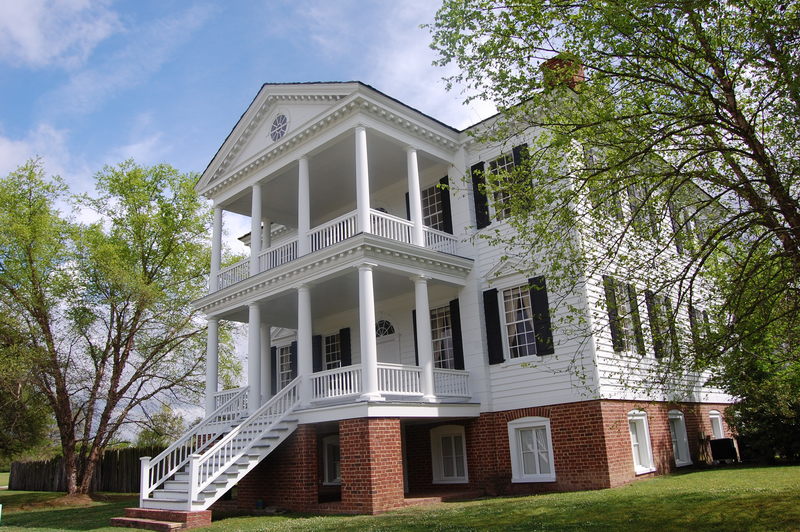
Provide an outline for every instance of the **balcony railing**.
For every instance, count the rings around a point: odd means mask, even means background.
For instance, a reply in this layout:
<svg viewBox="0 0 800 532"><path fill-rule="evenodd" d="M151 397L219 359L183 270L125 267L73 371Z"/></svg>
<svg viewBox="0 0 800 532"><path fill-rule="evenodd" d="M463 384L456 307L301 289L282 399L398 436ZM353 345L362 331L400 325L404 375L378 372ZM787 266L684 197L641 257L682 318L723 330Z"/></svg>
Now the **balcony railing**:
<svg viewBox="0 0 800 532"><path fill-rule="evenodd" d="M312 401L322 401L330 399L338 399L362 394L362 365L352 365L315 373L311 376L312 382ZM381 394L414 398L422 397L421 381L422 369L418 366L384 363L378 363L378 390ZM434 369L434 393L437 397L448 398L469 398L468 372L463 370Z"/></svg>
<svg viewBox="0 0 800 532"><path fill-rule="evenodd" d="M343 241L357 234L357 211L352 211L314 228L308 234L310 252L315 252ZM413 224L407 220L376 210L370 210L370 228L372 233L378 236L408 244L413 244ZM299 238L295 238L264 250L258 257L259 272L266 271L298 259ZM450 254L456 254L456 239L450 234L427 227L424 227L424 240L426 248ZM244 280L250 276L250 259L246 259L219 271L217 289L222 289Z"/></svg>

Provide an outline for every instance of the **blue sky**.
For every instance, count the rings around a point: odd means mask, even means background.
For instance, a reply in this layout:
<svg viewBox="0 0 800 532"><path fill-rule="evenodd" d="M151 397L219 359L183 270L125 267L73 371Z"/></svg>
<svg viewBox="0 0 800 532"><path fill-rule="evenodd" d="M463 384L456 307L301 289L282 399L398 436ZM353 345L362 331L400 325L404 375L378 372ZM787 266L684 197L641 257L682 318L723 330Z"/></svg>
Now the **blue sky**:
<svg viewBox="0 0 800 532"><path fill-rule="evenodd" d="M446 93L441 79L448 72L431 64L435 54L428 48L429 33L418 26L432 21L438 0L230 0L223 2L192 2L181 0L139 0L124 2L89 0L0 1L0 165L0 175L5 175L32 156L43 156L48 173L59 174L69 182L74 193L92 190L92 176L104 166L132 157L141 164L168 162L183 171L201 172L264 82L360 80L455 127L463 127L493 113L491 104L462 106L459 92Z"/></svg>

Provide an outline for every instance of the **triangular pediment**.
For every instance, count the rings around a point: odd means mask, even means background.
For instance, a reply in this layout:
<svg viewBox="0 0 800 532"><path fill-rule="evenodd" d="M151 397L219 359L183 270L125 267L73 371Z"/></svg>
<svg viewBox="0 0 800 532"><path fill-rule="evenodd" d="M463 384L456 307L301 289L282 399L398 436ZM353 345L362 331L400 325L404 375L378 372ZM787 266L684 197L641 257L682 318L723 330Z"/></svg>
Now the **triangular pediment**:
<svg viewBox="0 0 800 532"><path fill-rule="evenodd" d="M276 147L291 137L293 132L299 130L327 113L343 99L358 90L358 83L297 83L295 84L265 84L241 117L202 175L196 187L201 192L217 180L237 170L267 151Z"/></svg>

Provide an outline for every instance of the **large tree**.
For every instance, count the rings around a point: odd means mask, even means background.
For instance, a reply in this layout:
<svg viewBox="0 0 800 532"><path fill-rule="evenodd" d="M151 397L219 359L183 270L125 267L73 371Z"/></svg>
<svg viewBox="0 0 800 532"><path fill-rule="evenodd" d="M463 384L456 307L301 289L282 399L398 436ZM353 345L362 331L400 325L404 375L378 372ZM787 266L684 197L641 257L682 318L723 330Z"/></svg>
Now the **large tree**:
<svg viewBox="0 0 800 532"><path fill-rule="evenodd" d="M445 0L431 28L439 65L453 64L459 72L448 80L468 87L471 97L495 101L502 113L479 134L485 140L513 145L515 136L528 129L537 132L526 158L512 173L487 173L485 188L491 198L500 199L516 232L485 235L512 251L507 258L522 266L548 272L548 283L566 285L602 272L619 271L671 299L673 314L691 307L695 325L706 310L716 324L715 333L695 331L695 343L683 347L678 366L723 368L730 357L758 357L761 349L778 349L779 363L798 364L797 349L781 349L775 338L797 338L800 271L800 160L798 153L800 118L800 4L780 1L611 0L606 2ZM766 330L773 341L754 344ZM717 373L721 383L730 384L730 374Z"/></svg>
<svg viewBox="0 0 800 532"><path fill-rule="evenodd" d="M59 178L46 177L40 161L34 159L0 181L0 309L3 315L15 316L16 329L13 336L19 350L30 354L37 390L44 396L57 424L65 466L68 493L88 493L93 470L105 447L119 435L121 428L154 402L187 397L199 390L204 358L204 322L190 303L204 293L209 254L207 247L209 209L193 191L195 176L179 172L168 165L143 167L129 161L96 174L96 195L72 198ZM58 208L77 209L93 223L80 223L62 214Z"/></svg>

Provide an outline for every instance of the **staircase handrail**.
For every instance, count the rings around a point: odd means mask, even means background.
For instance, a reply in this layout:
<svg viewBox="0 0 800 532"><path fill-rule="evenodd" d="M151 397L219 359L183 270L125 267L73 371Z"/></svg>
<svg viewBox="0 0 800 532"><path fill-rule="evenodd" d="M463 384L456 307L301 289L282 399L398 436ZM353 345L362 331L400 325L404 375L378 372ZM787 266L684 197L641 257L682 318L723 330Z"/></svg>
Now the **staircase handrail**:
<svg viewBox="0 0 800 532"><path fill-rule="evenodd" d="M167 448L154 458L148 461L143 461L141 472L142 478L140 498L147 499L153 491L176 473L189 462L191 456L202 452L212 444L221 431L227 429L226 425L214 422L219 417L228 414L231 407L238 404L242 398L246 396L249 388L244 386L240 391L206 417L197 425L191 428ZM213 431L202 432L206 428L219 424Z"/></svg>
<svg viewBox="0 0 800 532"><path fill-rule="evenodd" d="M217 442L209 449L201 455L195 455L189 464L189 506L195 501L201 491L215 480L234 463L240 459L252 446L256 442L286 417L299 404L299 383L301 378L297 377L251 415Z"/></svg>

